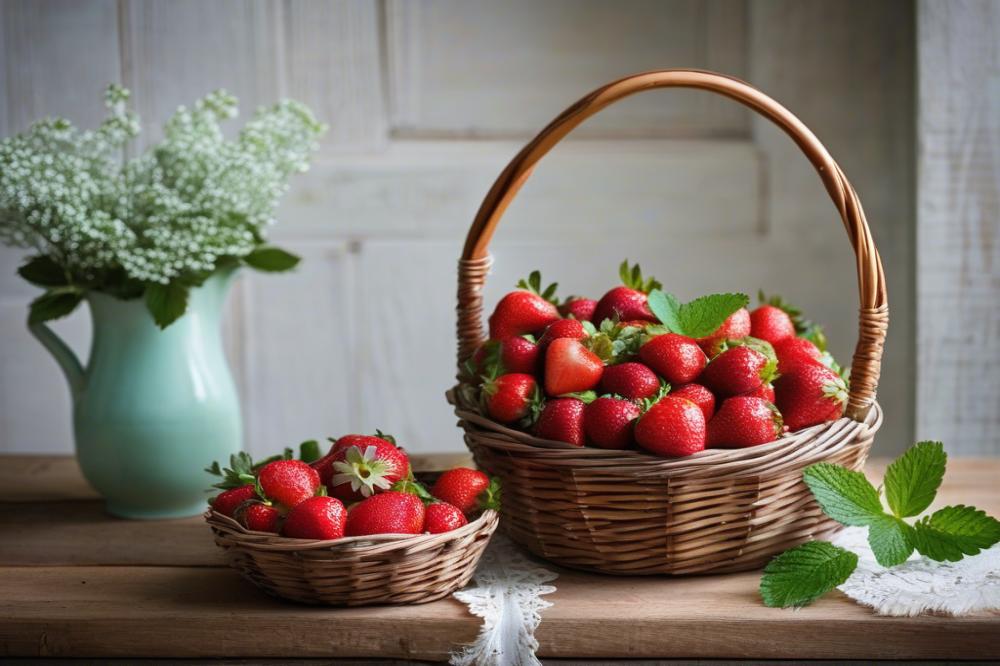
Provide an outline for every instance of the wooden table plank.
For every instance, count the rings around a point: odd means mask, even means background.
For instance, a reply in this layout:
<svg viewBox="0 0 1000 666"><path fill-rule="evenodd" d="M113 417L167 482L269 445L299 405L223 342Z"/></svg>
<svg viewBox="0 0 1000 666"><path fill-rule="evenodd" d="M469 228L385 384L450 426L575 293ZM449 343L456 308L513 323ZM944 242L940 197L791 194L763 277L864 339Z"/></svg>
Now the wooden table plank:
<svg viewBox="0 0 1000 666"><path fill-rule="evenodd" d="M306 607L267 597L218 563L207 527L198 519L152 522L130 522L105 517L97 501L26 501L25 478L41 481L37 497L58 497L55 487L46 488L46 469L69 486L70 497L83 497L67 471L67 460L22 459L13 466L35 471L25 477L10 472L10 458L1 458L0 502L8 502L0 513L0 656L155 657L307 657L444 659L457 645L473 640L481 623L454 599L421 606L344 609ZM763 608L756 593L759 573L677 578L617 578L562 571L538 632L542 657L713 658L827 658L831 659L920 658L1000 658L1000 616L879 618L837 592L800 612ZM937 504L966 502L1000 515L1000 461L952 460ZM871 478L879 478L885 462L877 461L868 467Z"/></svg>

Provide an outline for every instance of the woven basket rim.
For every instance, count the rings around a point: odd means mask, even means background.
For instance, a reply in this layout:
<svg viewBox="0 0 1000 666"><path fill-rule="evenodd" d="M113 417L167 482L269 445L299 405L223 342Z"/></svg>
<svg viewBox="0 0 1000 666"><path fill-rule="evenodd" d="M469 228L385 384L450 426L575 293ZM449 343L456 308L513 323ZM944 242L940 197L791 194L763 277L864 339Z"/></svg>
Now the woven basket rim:
<svg viewBox="0 0 1000 666"><path fill-rule="evenodd" d="M745 448L723 449L708 449L682 458L664 458L637 450L613 450L587 446L579 447L563 442L542 439L525 432L504 426L457 404L455 390L451 389L446 396L455 407L455 414L460 418L459 427L500 435L504 441L477 442L477 444L502 448L513 454L533 455L569 465L575 462L595 472L605 467L609 471L636 473L641 476L643 467L652 475L666 472L721 471L725 466L742 468L757 463L765 464L779 458L786 459L803 444L814 441L825 433L838 432L850 428L877 431L883 422L883 412L876 400L863 423L846 417L789 433L770 443ZM826 452L816 451L816 455L808 456L818 461L828 456Z"/></svg>
<svg viewBox="0 0 1000 666"><path fill-rule="evenodd" d="M446 532L435 534L425 533L417 535L405 534L384 534L325 540L300 539L281 536L272 533L248 530L234 519L210 509L202 516L212 528L223 532L242 547L259 551L276 552L335 551L346 556L362 556L373 553L383 553L389 550L400 549L408 550L430 548L468 535L485 528L492 534L498 522L498 513L490 508L462 527Z"/></svg>

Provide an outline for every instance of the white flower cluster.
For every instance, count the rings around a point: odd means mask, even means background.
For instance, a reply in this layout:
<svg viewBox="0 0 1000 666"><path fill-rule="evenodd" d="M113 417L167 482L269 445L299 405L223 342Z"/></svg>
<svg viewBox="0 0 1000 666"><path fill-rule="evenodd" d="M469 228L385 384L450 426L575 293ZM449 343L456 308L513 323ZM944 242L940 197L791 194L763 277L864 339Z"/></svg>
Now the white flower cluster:
<svg viewBox="0 0 1000 666"><path fill-rule="evenodd" d="M124 107L129 92L114 85L107 92L108 118L94 131L81 131L63 119L46 119L35 123L27 132L0 141L0 242L33 250L52 259L80 283L100 289L108 275L124 273L132 280L166 284L177 278L210 273L221 259L246 257L261 241L290 175L307 169L308 159L325 127L300 103L288 100L258 111L233 142L224 139L219 122L237 115L237 99L221 90L197 102L192 109L181 107L165 126L165 139L141 156L123 164L124 146L140 132L138 118Z"/></svg>

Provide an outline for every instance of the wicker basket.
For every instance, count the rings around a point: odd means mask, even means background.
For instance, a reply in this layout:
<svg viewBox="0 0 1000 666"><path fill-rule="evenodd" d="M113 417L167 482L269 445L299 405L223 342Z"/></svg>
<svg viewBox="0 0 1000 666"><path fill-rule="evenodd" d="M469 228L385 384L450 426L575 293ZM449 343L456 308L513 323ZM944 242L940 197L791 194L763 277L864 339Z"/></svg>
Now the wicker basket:
<svg viewBox="0 0 1000 666"><path fill-rule="evenodd" d="M482 288L491 263L487 248L499 219L538 161L578 124L617 100L647 89L673 87L704 89L732 98L772 120L790 136L813 164L839 212L856 254L860 302L859 337L852 363L850 392L844 419L798 431L769 444L741 450L708 450L683 459L663 459L632 451L611 451L542 440L494 423L461 404L455 406L466 441L480 467L502 478L504 485L502 525L509 535L534 553L564 566L615 574L683 574L738 571L759 567L775 554L799 542L834 532L838 527L821 513L801 479L802 468L819 461L835 462L856 470L862 468L882 419L875 395L888 319L886 290L882 267L858 197L837 164L814 135L786 109L745 82L716 73L688 70L661 70L634 75L599 88L566 110L521 150L497 179L484 201L469 232L459 264L457 323L459 366L484 341ZM454 405L460 392L448 394Z"/></svg>
<svg viewBox="0 0 1000 666"><path fill-rule="evenodd" d="M442 598L467 584L498 522L497 512L488 511L461 528L440 534L351 537L328 541L314 541L281 537L274 534L247 530L231 518L210 510L204 515L214 534L216 544L225 551L227 562L245 578L272 595L304 603L343 606L426 603Z"/></svg>

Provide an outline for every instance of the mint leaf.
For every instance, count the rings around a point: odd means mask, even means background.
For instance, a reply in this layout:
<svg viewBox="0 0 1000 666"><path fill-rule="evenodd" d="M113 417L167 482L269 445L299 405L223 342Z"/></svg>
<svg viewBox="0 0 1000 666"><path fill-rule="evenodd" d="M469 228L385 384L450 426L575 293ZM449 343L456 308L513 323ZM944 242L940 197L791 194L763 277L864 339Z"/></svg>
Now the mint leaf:
<svg viewBox="0 0 1000 666"><path fill-rule="evenodd" d="M270 272L280 272L289 270L295 267L300 261L299 257L279 248L271 246L263 246L255 249L249 254L242 259L247 265L258 270Z"/></svg>
<svg viewBox="0 0 1000 666"><path fill-rule="evenodd" d="M189 293L189 289L178 282L174 282L164 285L155 283L147 285L145 292L145 301L148 309L152 315L155 322L162 330L178 319L186 311Z"/></svg>
<svg viewBox="0 0 1000 666"><path fill-rule="evenodd" d="M929 558L938 561L957 561L962 559L964 555L974 555L1000 541L1000 522L974 507L961 505L944 507L914 524L914 543L919 552Z"/></svg>
<svg viewBox="0 0 1000 666"><path fill-rule="evenodd" d="M28 321L29 325L33 325L67 316L79 305L83 297L82 292L76 287L68 286L51 289L32 301L29 307L29 316Z"/></svg>
<svg viewBox="0 0 1000 666"><path fill-rule="evenodd" d="M718 329L730 315L749 303L749 298L744 294L730 293L703 296L683 305L672 295L655 288L648 296L648 305L655 316L672 332L694 338L706 337Z"/></svg>
<svg viewBox="0 0 1000 666"><path fill-rule="evenodd" d="M879 564L884 567L891 567L905 562L914 550L913 528L902 520L893 516L884 515L875 518L869 525L868 542Z"/></svg>
<svg viewBox="0 0 1000 666"><path fill-rule="evenodd" d="M869 525L877 518L884 515L878 492L862 474L831 463L816 463L806 468L803 473L803 479L812 492L824 512L833 519L845 525L860 526Z"/></svg>
<svg viewBox="0 0 1000 666"><path fill-rule="evenodd" d="M31 258L24 264L18 268L17 273L24 279L37 286L46 287L55 287L68 285L69 281L65 272L53 259L44 255L38 255Z"/></svg>
<svg viewBox="0 0 1000 666"><path fill-rule="evenodd" d="M945 470L947 457L941 442L924 441L918 443L889 465L886 472L884 482L888 504L896 517L909 517L918 515L930 506L942 481Z"/></svg>
<svg viewBox="0 0 1000 666"><path fill-rule="evenodd" d="M824 541L812 541L789 550L777 556L765 567L760 586L760 594L766 606L773 607L805 606L845 582L857 566L858 558L854 553Z"/></svg>

